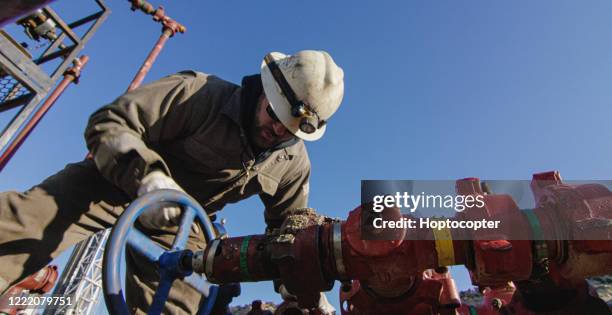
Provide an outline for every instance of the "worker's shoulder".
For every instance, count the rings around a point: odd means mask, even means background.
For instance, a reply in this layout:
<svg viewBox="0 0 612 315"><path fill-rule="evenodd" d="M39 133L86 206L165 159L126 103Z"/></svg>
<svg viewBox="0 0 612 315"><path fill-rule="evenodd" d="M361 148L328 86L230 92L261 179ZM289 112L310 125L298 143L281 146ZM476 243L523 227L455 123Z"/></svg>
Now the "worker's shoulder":
<svg viewBox="0 0 612 315"><path fill-rule="evenodd" d="M307 158L307 154L308 155L306 146L303 140L299 140L293 145L288 148L292 148L294 153L301 155L305 155Z"/></svg>
<svg viewBox="0 0 612 315"><path fill-rule="evenodd" d="M293 163L298 164L295 166L302 166L295 169L310 169L310 160L308 154L308 152L303 140L300 140L294 144L290 146L285 148L286 153L290 156Z"/></svg>
<svg viewBox="0 0 612 315"><path fill-rule="evenodd" d="M183 70L169 76L176 77L180 78L185 81L186 84L195 85L213 85L220 88L226 87L224 88L234 89L240 86L233 83L223 79L215 75L193 70Z"/></svg>

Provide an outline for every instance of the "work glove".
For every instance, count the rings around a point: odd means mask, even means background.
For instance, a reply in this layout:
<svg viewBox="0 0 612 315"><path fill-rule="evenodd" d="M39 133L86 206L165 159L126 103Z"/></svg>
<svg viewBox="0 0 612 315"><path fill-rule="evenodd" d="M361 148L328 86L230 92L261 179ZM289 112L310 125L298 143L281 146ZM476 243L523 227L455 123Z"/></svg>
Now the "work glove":
<svg viewBox="0 0 612 315"><path fill-rule="evenodd" d="M336 309L331 305L327 299L325 293L321 292L318 306L318 310L320 311L322 315L335 315L336 313Z"/></svg>
<svg viewBox="0 0 612 315"><path fill-rule="evenodd" d="M142 226L148 229L160 229L166 227L178 225L181 217L181 208L174 203L167 203L159 203L148 208L140 215L138 219ZM142 179L141 184L137 192L138 197L153 191L163 189L172 189L184 192L182 188L171 178L161 171L153 171L147 175Z"/></svg>
<svg viewBox="0 0 612 315"><path fill-rule="evenodd" d="M327 299L325 294L322 292L320 292L320 296L318 304L317 309L322 315L336 315L336 309L331 305ZM297 297L289 292L283 284L279 284L278 291L284 301L289 302L293 302L297 301Z"/></svg>

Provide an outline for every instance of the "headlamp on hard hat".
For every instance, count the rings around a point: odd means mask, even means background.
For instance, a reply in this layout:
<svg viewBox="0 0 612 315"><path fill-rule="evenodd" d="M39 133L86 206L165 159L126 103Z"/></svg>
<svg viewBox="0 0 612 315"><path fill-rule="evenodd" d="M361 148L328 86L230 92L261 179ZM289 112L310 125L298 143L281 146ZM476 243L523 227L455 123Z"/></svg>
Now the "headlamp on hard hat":
<svg viewBox="0 0 612 315"><path fill-rule="evenodd" d="M321 127L325 124L325 120L320 120L318 114L306 103L298 99L295 93L287 81L275 60L273 58L271 54L267 54L264 59L273 77L279 86L282 92L291 106L291 115L296 118L300 118L299 128L303 133L311 134Z"/></svg>

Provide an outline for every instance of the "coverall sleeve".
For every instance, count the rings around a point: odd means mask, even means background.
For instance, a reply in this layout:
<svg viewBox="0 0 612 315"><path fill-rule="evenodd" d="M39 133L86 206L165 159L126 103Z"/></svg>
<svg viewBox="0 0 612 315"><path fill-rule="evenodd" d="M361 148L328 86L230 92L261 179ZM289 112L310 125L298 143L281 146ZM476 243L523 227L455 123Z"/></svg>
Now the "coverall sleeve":
<svg viewBox="0 0 612 315"><path fill-rule="evenodd" d="M160 155L150 148L151 144L159 143L186 136L194 126L193 116L205 116L201 108L194 113L196 102L192 99L193 93L206 94L206 91L199 91L206 81L205 75L188 71L169 76L126 93L107 105L94 112L90 117L85 133L85 138L88 148L93 155L95 163L102 175L130 196L135 197L142 178L153 170L161 170L170 176L170 171ZM197 98L206 97L201 95Z"/></svg>
<svg viewBox="0 0 612 315"><path fill-rule="evenodd" d="M275 194L272 196L264 194L259 195L265 206L265 211L264 215L266 224L268 229L274 229L279 228L283 222L285 217L294 209L304 208L308 206L310 168L310 164L307 158L301 167L297 167L293 168L295 171L289 173L281 182Z"/></svg>

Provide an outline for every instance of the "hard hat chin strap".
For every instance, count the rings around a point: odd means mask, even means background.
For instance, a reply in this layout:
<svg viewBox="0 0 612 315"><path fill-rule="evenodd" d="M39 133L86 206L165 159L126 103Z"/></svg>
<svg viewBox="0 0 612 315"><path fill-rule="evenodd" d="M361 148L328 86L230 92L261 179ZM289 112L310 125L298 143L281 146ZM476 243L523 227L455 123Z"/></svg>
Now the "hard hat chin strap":
<svg viewBox="0 0 612 315"><path fill-rule="evenodd" d="M320 120L318 114L306 103L298 99L295 93L284 76L271 54L267 54L264 59L273 77L281 89L282 92L285 96L291 106L291 114L293 117L300 118L300 122L299 127L301 131L308 134L312 134L326 123L324 120Z"/></svg>

